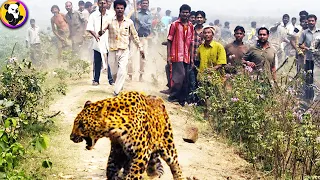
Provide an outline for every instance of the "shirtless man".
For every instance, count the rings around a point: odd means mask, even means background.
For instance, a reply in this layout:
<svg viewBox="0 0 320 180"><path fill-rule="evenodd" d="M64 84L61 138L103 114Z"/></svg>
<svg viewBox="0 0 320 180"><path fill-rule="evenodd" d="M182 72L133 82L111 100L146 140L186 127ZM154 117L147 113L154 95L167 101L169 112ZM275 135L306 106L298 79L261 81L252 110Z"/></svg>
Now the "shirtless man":
<svg viewBox="0 0 320 180"><path fill-rule="evenodd" d="M51 12L55 15L51 18L51 22L52 30L53 32L60 41L59 42L58 48L60 57L62 49L68 46L67 40L70 34L69 31L69 27L66 21L65 16L64 14L60 13L60 10L58 6L57 5L53 5L51 8Z"/></svg>

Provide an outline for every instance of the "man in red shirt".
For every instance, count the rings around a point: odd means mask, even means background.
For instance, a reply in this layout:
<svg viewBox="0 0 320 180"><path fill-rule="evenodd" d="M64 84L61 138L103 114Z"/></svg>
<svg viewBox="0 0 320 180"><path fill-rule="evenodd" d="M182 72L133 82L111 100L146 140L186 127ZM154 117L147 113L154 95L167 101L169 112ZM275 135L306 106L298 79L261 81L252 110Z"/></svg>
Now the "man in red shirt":
<svg viewBox="0 0 320 180"><path fill-rule="evenodd" d="M188 75L190 68L190 66L194 66L193 57L194 27L192 23L188 19L190 15L191 9L192 8L188 5L185 4L180 7L180 18L174 22L172 24L170 28L168 36L167 51L167 61L170 67L170 85L171 83L170 95L168 99L171 102L178 101L180 105L184 105L186 101L188 94Z"/></svg>

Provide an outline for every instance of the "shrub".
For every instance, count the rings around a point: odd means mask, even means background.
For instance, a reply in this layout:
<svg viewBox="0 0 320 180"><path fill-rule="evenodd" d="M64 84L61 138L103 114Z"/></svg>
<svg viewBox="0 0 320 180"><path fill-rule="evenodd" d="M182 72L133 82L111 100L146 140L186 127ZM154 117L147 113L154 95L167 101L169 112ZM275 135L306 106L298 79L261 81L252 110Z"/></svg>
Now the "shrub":
<svg viewBox="0 0 320 180"><path fill-rule="evenodd" d="M24 176L24 172L16 172L15 168L18 164L20 160L25 154L28 148L24 147L20 142L20 137L27 135L31 135L31 140L28 147L33 147L40 152L48 148L49 140L47 136L43 134L45 131L49 130L52 123L51 117L45 115L45 111L49 104L53 99L53 95L62 91L60 86L45 87L45 83L47 80L47 73L39 71L33 68L31 63L25 60L20 62L16 60L6 65L4 70L0 75L0 153L0 178L11 178L15 179ZM47 162L48 165L52 162Z"/></svg>
<svg viewBox="0 0 320 180"><path fill-rule="evenodd" d="M88 74L90 69L90 64L86 61L81 59L76 55L73 54L72 51L63 51L62 55L61 57L64 62L67 63L67 70L72 78L77 79L81 79L84 74Z"/></svg>
<svg viewBox="0 0 320 180"><path fill-rule="evenodd" d="M215 72L206 71L199 75L200 86L196 93L202 101L205 108L214 131L227 138L238 145L246 158L252 163L254 167L269 172L273 173L276 179L290 177L299 177L316 176L320 175L320 160L320 146L316 139L320 134L315 122L319 121L319 116L316 116L309 112L303 112L300 108L301 101L299 97L301 96L300 91L302 79L298 76L293 79L287 81L279 86L276 84L271 84L267 77L259 76L254 76L247 73L242 73L235 75L227 75L225 76ZM227 77L226 79L221 77Z"/></svg>

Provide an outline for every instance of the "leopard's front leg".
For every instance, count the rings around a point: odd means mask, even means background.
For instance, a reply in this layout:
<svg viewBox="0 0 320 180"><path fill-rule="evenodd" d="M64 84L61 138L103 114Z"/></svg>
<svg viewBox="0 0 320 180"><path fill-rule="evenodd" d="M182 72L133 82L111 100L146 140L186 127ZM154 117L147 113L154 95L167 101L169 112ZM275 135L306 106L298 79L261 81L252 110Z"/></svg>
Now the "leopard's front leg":
<svg viewBox="0 0 320 180"><path fill-rule="evenodd" d="M143 176L142 176L146 169L148 164L148 162L151 156L151 151L146 147L136 147L128 146L130 147L124 150L129 158L130 159L128 164L124 166L124 179L127 180L141 180Z"/></svg>
<svg viewBox="0 0 320 180"><path fill-rule="evenodd" d="M121 145L117 143L112 142L111 145L111 149L110 153L106 170L106 175L108 180L115 180L119 179L118 176L121 169L127 164L128 164L129 160L126 154L125 154Z"/></svg>

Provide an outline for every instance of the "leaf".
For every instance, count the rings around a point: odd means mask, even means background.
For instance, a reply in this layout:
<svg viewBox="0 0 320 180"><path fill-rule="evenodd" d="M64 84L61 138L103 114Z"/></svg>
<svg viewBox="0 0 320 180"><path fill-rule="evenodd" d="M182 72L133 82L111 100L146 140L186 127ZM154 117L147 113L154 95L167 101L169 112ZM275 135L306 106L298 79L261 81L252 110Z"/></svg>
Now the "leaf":
<svg viewBox="0 0 320 180"><path fill-rule="evenodd" d="M11 127L10 126L11 124L10 119L12 118L9 118L5 120L5 128Z"/></svg>
<svg viewBox="0 0 320 180"><path fill-rule="evenodd" d="M36 140L35 147L39 152L42 152L43 149L40 142L38 141L40 140Z"/></svg>
<svg viewBox="0 0 320 180"><path fill-rule="evenodd" d="M1 147L2 151L5 151L7 148L8 147L6 143L1 141L0 142L0 149Z"/></svg>
<svg viewBox="0 0 320 180"><path fill-rule="evenodd" d="M12 126L15 127L17 126L17 120L15 118L11 118Z"/></svg>
<svg viewBox="0 0 320 180"><path fill-rule="evenodd" d="M8 138L7 134L3 134L3 136L1 138L2 141L6 143L8 143ZM1 144L3 142L0 142L0 146Z"/></svg>
<svg viewBox="0 0 320 180"><path fill-rule="evenodd" d="M49 139L46 135L42 135L41 141L41 145L43 149L47 149L49 144Z"/></svg>
<svg viewBox="0 0 320 180"><path fill-rule="evenodd" d="M42 163L42 167L47 168L52 168L52 164L54 164L52 162L48 160L44 160Z"/></svg>
<svg viewBox="0 0 320 180"><path fill-rule="evenodd" d="M0 131L0 139L4 133L4 130L2 128Z"/></svg>

